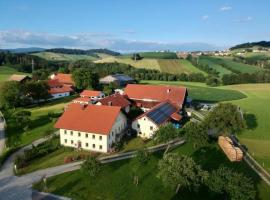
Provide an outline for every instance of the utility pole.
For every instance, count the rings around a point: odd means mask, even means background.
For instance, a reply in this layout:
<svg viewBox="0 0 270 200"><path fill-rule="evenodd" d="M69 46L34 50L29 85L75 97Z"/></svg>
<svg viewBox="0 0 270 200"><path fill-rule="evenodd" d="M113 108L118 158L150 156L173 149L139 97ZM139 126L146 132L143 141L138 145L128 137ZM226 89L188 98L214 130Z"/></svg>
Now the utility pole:
<svg viewBox="0 0 270 200"><path fill-rule="evenodd" d="M33 58L31 63L32 65L32 74L33 76L34 68L34 61Z"/></svg>

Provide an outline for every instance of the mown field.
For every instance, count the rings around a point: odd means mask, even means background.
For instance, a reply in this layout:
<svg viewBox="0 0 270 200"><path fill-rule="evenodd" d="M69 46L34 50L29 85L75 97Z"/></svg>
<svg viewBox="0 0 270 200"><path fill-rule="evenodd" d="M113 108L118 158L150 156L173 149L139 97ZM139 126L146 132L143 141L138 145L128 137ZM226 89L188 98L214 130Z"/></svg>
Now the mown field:
<svg viewBox="0 0 270 200"><path fill-rule="evenodd" d="M112 57L107 57L100 60L94 61L97 63L111 63L115 62L128 64L134 67L138 68L153 69L158 70L162 72L165 72L174 74L187 73L187 74L194 73L202 73L206 75L207 74L194 66L188 61L187 60L173 59L161 59L145 58L141 60L135 61L131 59L128 57L114 57L110 56Z"/></svg>
<svg viewBox="0 0 270 200"><path fill-rule="evenodd" d="M187 199L191 200L204 199L223 199L215 195L205 187L202 187L196 194L195 192L183 189L176 195L175 190L164 186L160 179L157 178L158 168L158 161L163 157L163 152L152 154L150 160L142 167L138 168L137 174L139 178L139 183L137 187L133 183L133 177L138 164L134 159L119 161L103 165L100 173L96 177L92 179L79 170L58 175L54 177L48 178L46 186L47 186L47 192L49 192L69 197L76 200L97 199L119 199L146 200L154 199L158 200L169 199ZM247 176L251 177L256 185L257 195L256 199L267 200L270 195L270 191L266 184L260 180L258 176L243 162L237 163L231 163L225 156L220 149L213 145L205 148L204 151L195 151L189 143L172 151L182 154L188 155L193 157L195 161L201 165L203 169L210 171L219 167L220 163L236 171L244 173ZM45 185L41 182L33 186L34 188L42 191Z"/></svg>
<svg viewBox="0 0 270 200"><path fill-rule="evenodd" d="M14 74L28 74L26 73L19 72L13 68L5 66L0 66L0 85L1 87L1 83L2 83L8 80L11 75Z"/></svg>
<svg viewBox="0 0 270 200"><path fill-rule="evenodd" d="M98 59L99 58L88 55L83 55L67 54L58 53L48 52L41 52L37 53L33 53L32 55L38 56L47 60L54 61L69 61L86 60L91 60L93 61Z"/></svg>

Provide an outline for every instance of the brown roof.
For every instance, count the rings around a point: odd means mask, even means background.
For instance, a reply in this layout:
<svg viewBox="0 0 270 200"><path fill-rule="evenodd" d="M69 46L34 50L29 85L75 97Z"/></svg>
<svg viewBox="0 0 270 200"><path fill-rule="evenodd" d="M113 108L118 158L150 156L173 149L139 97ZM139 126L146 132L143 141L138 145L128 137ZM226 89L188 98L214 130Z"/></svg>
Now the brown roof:
<svg viewBox="0 0 270 200"><path fill-rule="evenodd" d="M184 102L187 90L185 87L171 86L152 85L132 84L128 84L126 88L125 89L125 94L129 97L127 98L138 100L150 100L160 102L167 100L169 100L173 103L179 105L177 106L181 106Z"/></svg>
<svg viewBox="0 0 270 200"><path fill-rule="evenodd" d="M110 106L118 106L122 108L124 108L130 105L130 102L123 96L119 94L115 94L108 96L98 101L103 105L109 105L110 103Z"/></svg>
<svg viewBox="0 0 270 200"><path fill-rule="evenodd" d="M101 91L87 90L82 90L84 91L80 93L80 96L85 97L93 97L91 96L95 97L99 96L101 92Z"/></svg>
<svg viewBox="0 0 270 200"><path fill-rule="evenodd" d="M30 79L30 77L26 75L22 75L14 74L10 76L9 81L16 81L20 82L27 78Z"/></svg>
<svg viewBox="0 0 270 200"><path fill-rule="evenodd" d="M75 99L74 98L73 102L78 101L76 102L80 102L89 103L91 100L87 97L80 97Z"/></svg>
<svg viewBox="0 0 270 200"><path fill-rule="evenodd" d="M74 81L72 79L72 75L70 74L57 73L57 75L56 73L53 79L57 79L60 83L71 84L69 85L74 85Z"/></svg>
<svg viewBox="0 0 270 200"><path fill-rule="evenodd" d="M74 90L70 87L72 86L67 85L63 84L65 85L62 85L62 87L52 88L50 88L49 93L51 94L55 94L68 92L72 92Z"/></svg>
<svg viewBox="0 0 270 200"><path fill-rule="evenodd" d="M58 120L55 125L55 128L62 129L73 130L85 132L101 134L108 135L110 132L117 118L120 113L120 107L109 106L83 105L71 103L61 117Z"/></svg>
<svg viewBox="0 0 270 200"><path fill-rule="evenodd" d="M48 84L50 88L57 87L61 87L62 83L61 85L58 79L50 79L49 81L48 79Z"/></svg>

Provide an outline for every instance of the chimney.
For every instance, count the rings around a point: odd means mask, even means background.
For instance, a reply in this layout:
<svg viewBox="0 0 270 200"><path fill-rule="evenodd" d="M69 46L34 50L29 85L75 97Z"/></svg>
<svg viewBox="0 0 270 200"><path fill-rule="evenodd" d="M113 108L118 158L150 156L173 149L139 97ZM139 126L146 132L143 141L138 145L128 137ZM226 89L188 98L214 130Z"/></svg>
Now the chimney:
<svg viewBox="0 0 270 200"><path fill-rule="evenodd" d="M171 91L171 89L169 87L167 90L167 93L170 93Z"/></svg>
<svg viewBox="0 0 270 200"><path fill-rule="evenodd" d="M112 106L112 101L109 101L108 104L108 106Z"/></svg>
<svg viewBox="0 0 270 200"><path fill-rule="evenodd" d="M80 104L82 110L84 110L87 106L88 105L82 104Z"/></svg>

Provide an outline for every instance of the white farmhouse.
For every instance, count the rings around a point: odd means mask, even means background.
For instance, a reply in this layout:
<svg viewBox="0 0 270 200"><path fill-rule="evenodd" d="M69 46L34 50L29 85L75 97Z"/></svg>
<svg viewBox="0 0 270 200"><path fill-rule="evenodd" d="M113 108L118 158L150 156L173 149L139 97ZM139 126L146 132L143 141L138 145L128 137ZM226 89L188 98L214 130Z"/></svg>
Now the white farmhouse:
<svg viewBox="0 0 270 200"><path fill-rule="evenodd" d="M105 94L104 93L100 91L88 90L84 90L84 91L80 93L80 97L84 98L88 98L92 100L97 100L101 99L105 97Z"/></svg>
<svg viewBox="0 0 270 200"><path fill-rule="evenodd" d="M60 141L61 145L93 151L106 153L111 151L114 143L120 141L120 140L127 125L127 120L125 116L121 111L121 107L99 105L101 106L92 105L88 105L74 104L74 103L69 105L61 117L60 117L54 127L60 130Z"/></svg>

